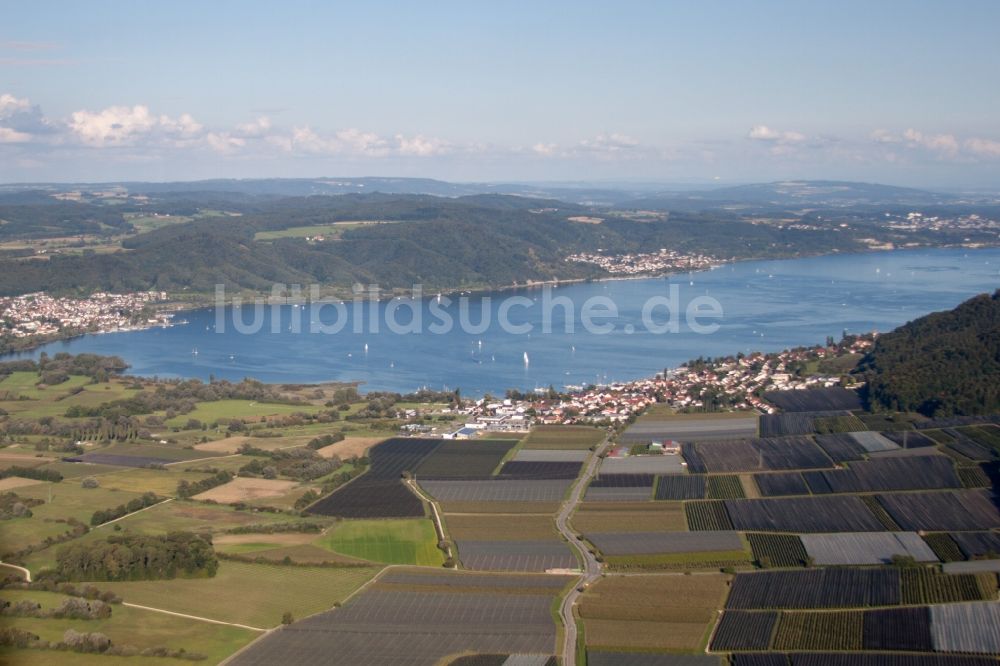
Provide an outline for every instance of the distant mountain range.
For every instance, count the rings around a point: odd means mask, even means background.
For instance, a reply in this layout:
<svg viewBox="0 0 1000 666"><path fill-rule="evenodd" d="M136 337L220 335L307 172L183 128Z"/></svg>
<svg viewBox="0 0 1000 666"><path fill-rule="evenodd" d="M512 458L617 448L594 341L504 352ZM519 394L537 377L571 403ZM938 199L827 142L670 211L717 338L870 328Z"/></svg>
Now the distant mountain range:
<svg viewBox="0 0 1000 666"><path fill-rule="evenodd" d="M28 190L65 192L83 189L121 188L133 194L188 194L212 192L239 194L258 197L277 197L356 194L377 192L389 194L423 194L444 197L456 197L480 194L500 194L554 199L587 205L643 207L653 209L711 207L725 205L819 205L836 206L866 204L910 204L919 205L1000 201L1000 196L948 194L926 190L860 182L795 180L722 187L674 187L653 183L457 183L425 178L358 177L343 178L317 178L219 179L184 182L41 183L0 185L0 194Z"/></svg>

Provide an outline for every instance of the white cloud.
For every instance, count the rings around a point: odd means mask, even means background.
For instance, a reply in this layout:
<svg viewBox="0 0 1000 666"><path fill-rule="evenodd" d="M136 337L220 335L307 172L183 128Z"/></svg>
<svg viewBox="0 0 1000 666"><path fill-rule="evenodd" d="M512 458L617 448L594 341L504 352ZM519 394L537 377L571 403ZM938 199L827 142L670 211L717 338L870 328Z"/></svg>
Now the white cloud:
<svg viewBox="0 0 1000 666"><path fill-rule="evenodd" d="M397 134L395 138L397 142L399 153L403 155L424 156L440 155L449 151L449 145L445 142L436 138L419 135L410 138Z"/></svg>
<svg viewBox="0 0 1000 666"><path fill-rule="evenodd" d="M530 149L535 153L547 157L552 156L558 151L558 145L554 143L537 143Z"/></svg>
<svg viewBox="0 0 1000 666"><path fill-rule="evenodd" d="M266 116L261 116L251 122L237 125L236 132L240 136L248 138L254 138L266 136L272 128L271 120Z"/></svg>
<svg viewBox="0 0 1000 666"><path fill-rule="evenodd" d="M0 126L0 143L23 143L31 140L31 135L6 127Z"/></svg>
<svg viewBox="0 0 1000 666"><path fill-rule="evenodd" d="M959 143L955 136L950 134L925 134L917 130L911 128L904 131L902 137L912 146L920 146L938 152L953 156L959 152Z"/></svg>
<svg viewBox="0 0 1000 666"><path fill-rule="evenodd" d="M8 117L12 115L16 112L21 112L28 111L31 107L30 103L28 99L19 99L10 94L5 93L0 96L0 119Z"/></svg>
<svg viewBox="0 0 1000 666"><path fill-rule="evenodd" d="M229 154L246 145L246 140L240 137L236 137L224 132L222 133L210 133L205 136L205 140L208 146L213 150L222 154Z"/></svg>
<svg viewBox="0 0 1000 666"><path fill-rule="evenodd" d="M73 112L67 125L80 140L89 145L100 146L126 143L134 139L137 135L149 132L156 125L157 120L145 105L137 105L132 107L118 106L109 107L96 113L84 110Z"/></svg>
<svg viewBox="0 0 1000 666"><path fill-rule="evenodd" d="M965 149L977 155L987 157L1000 157L1000 141L982 138L969 138L964 141L964 145Z"/></svg>
<svg viewBox="0 0 1000 666"><path fill-rule="evenodd" d="M798 143L806 140L807 137L802 133L795 131L781 131L773 129L765 125L753 125L748 133L747 138L754 140L787 143Z"/></svg>
<svg viewBox="0 0 1000 666"><path fill-rule="evenodd" d="M877 143L889 143L887 144L898 143L902 140L900 137L885 129L875 129L870 135L871 140Z"/></svg>
<svg viewBox="0 0 1000 666"><path fill-rule="evenodd" d="M203 126L195 120L190 114L184 113L175 120L163 114L159 118L158 123L161 128L168 133L188 137L194 136L202 131Z"/></svg>

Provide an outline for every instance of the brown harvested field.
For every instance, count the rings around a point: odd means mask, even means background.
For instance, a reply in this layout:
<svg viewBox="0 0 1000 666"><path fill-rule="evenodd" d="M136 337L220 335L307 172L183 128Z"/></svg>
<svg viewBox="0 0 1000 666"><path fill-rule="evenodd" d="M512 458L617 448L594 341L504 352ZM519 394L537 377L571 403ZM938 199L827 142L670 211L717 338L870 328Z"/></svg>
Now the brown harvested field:
<svg viewBox="0 0 1000 666"><path fill-rule="evenodd" d="M687 526L682 502L659 502L595 502L582 504L570 520L572 527L579 533L615 533L687 531Z"/></svg>
<svg viewBox="0 0 1000 666"><path fill-rule="evenodd" d="M222 534L213 537L213 545L220 546L261 543L262 542L277 544L284 546L308 544L317 539L317 533L242 533L240 534Z"/></svg>
<svg viewBox="0 0 1000 666"><path fill-rule="evenodd" d="M523 448L530 449L588 449L600 443L606 437L606 433L603 429L585 426L540 426L531 431L523 444Z"/></svg>
<svg viewBox="0 0 1000 666"><path fill-rule="evenodd" d="M53 462L56 458L46 457L39 457L34 455L7 453L0 453L0 469L4 469L16 466L32 468L48 463Z"/></svg>
<svg viewBox="0 0 1000 666"><path fill-rule="evenodd" d="M21 487L39 484L45 482L37 480L14 476L3 479L0 479L0 492L6 491Z"/></svg>
<svg viewBox="0 0 1000 666"><path fill-rule="evenodd" d="M484 541L560 540L551 515L526 515L522 514L502 515L478 515L474 514L458 515L444 515L445 528L453 540Z"/></svg>
<svg viewBox="0 0 1000 666"><path fill-rule="evenodd" d="M718 610L722 607L731 577L724 574L694 575L610 576L597 581L581 598L580 613L584 623L587 647L687 650L699 650L706 641Z"/></svg>
<svg viewBox="0 0 1000 666"><path fill-rule="evenodd" d="M195 450L222 453L236 453L239 448L251 438L244 436L236 436L194 445Z"/></svg>
<svg viewBox="0 0 1000 666"><path fill-rule="evenodd" d="M289 481L249 478L237 478L230 482L196 495L192 499L201 500L213 500L220 503L229 503L240 502L259 498L281 496L297 485L295 481Z"/></svg>
<svg viewBox="0 0 1000 666"><path fill-rule="evenodd" d="M364 455L369 448L385 440L385 437L347 437L345 439L318 450L319 455L325 458L339 457L341 460L353 457L360 457Z"/></svg>
<svg viewBox="0 0 1000 666"><path fill-rule="evenodd" d="M446 514L544 514L550 517L559 510L560 502L502 501L450 501L439 503L441 511Z"/></svg>

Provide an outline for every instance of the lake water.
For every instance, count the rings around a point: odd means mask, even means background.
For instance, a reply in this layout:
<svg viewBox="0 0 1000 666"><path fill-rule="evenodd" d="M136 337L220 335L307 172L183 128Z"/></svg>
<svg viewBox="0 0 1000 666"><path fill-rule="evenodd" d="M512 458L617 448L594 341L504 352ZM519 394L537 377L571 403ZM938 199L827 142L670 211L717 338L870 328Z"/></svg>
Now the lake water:
<svg viewBox="0 0 1000 666"><path fill-rule="evenodd" d="M121 355L131 366L130 373L147 376L239 379L250 376L267 382L363 381L365 390L461 389L465 395L500 394L507 388L529 389L633 379L648 376L699 356L717 356L757 350L771 351L823 342L828 335L888 330L931 311L949 309L976 294L1000 288L1000 249L967 250L943 249L736 263L713 270L653 279L621 280L565 285L552 290L551 297L563 297L578 314L587 300L605 296L618 308L618 317L599 320L615 329L607 334L586 332L577 318L575 332L565 331L565 307L555 307L550 333L543 330L545 297L540 289L469 296L466 303L469 322L478 323L488 314L490 324L481 332L466 332L458 325L460 304L428 298L418 302L423 332L400 334L388 330L384 323L387 310L395 310L397 323L412 324L413 313L399 302L348 304L340 333L308 332L313 321L333 324L338 313L330 306L264 308L261 330L248 334L236 330L231 307L219 315L213 308L182 313L176 318L188 322L168 328L87 336L50 345L19 356L36 358L40 351ZM696 297L710 297L722 307L722 318L700 320L719 325L714 334L697 333L682 321L678 332L653 332L643 325L642 310L650 298L668 298L673 284L681 311ZM532 327L530 334L503 330L496 319L510 296L528 297L508 310L510 324ZM434 334L427 324L441 321L434 313L450 315L455 324L450 332ZM659 326L667 320L666 301L653 310L652 323ZM374 314L382 324L377 331L357 325L359 313L368 323ZM248 325L253 319L251 308L239 312Z"/></svg>

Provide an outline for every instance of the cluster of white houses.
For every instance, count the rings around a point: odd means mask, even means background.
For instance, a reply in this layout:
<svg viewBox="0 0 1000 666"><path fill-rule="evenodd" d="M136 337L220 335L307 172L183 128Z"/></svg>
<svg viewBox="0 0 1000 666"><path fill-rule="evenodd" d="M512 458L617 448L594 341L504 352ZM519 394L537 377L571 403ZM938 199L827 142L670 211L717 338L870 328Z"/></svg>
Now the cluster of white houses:
<svg viewBox="0 0 1000 666"><path fill-rule="evenodd" d="M54 297L42 292L0 299L0 335L7 335L19 338L57 334L64 331L88 331L101 332L132 329L169 324L171 315L164 313L146 313L139 318L146 306L167 300L166 292L150 291L124 294L96 293L85 299Z"/></svg>
<svg viewBox="0 0 1000 666"><path fill-rule="evenodd" d="M844 380L838 375L792 373L790 366L864 352L871 347L876 334L869 334L836 344L797 349L768 354L760 353L687 365L667 374L639 380L590 387L556 397L542 396L532 399L479 400L448 412L466 417L463 426L445 436L459 439L472 437L481 432L525 431L533 424L622 423L654 403L664 403L680 410L705 408L705 394L726 396L726 408L771 413L776 409L760 396L766 391L806 389L821 386L833 386Z"/></svg>

